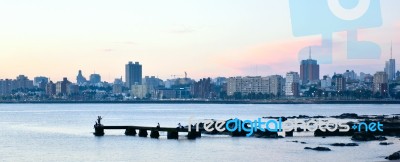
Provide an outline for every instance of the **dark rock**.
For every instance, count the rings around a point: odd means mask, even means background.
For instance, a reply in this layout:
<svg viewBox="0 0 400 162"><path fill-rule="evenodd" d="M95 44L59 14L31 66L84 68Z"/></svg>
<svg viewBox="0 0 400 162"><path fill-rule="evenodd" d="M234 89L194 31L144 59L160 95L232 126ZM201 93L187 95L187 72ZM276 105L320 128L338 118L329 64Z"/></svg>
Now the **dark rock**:
<svg viewBox="0 0 400 162"><path fill-rule="evenodd" d="M342 147L347 146L360 146L356 143L334 143L330 145L333 146L338 146Z"/></svg>
<svg viewBox="0 0 400 162"><path fill-rule="evenodd" d="M288 137L293 137L294 130L293 130L289 132L285 132L285 136Z"/></svg>
<svg viewBox="0 0 400 162"><path fill-rule="evenodd" d="M363 132L358 132L354 133L354 134L351 139L355 141L371 141L379 139L373 135L374 134Z"/></svg>
<svg viewBox="0 0 400 162"><path fill-rule="evenodd" d="M384 159L391 160L400 160L400 151L396 152L389 156Z"/></svg>
<svg viewBox="0 0 400 162"><path fill-rule="evenodd" d="M265 130L267 131L262 132L260 131L255 133L254 136L258 138L281 138L279 137L277 132L272 132Z"/></svg>
<svg viewBox="0 0 400 162"><path fill-rule="evenodd" d="M352 129L351 129L347 132L340 132L339 129L334 130L336 131L331 132L327 130L325 131L320 130L322 129L318 129L314 132L314 136L318 137L335 136L352 136L354 134L354 130ZM349 125L350 127L352 126L350 125Z"/></svg>
<svg viewBox="0 0 400 162"><path fill-rule="evenodd" d="M344 119L345 118L355 119L358 118L358 115L354 113L345 113L343 114L342 114L338 116L333 116L335 117Z"/></svg>
<svg viewBox="0 0 400 162"><path fill-rule="evenodd" d="M314 147L316 148L305 147L304 149L310 150L321 151L330 151L332 150L326 147Z"/></svg>
<svg viewBox="0 0 400 162"><path fill-rule="evenodd" d="M380 145L391 145L395 143L389 142L380 142Z"/></svg>
<svg viewBox="0 0 400 162"><path fill-rule="evenodd" d="M333 143L335 144L331 144L331 146L342 146L342 147L347 145L344 143Z"/></svg>
<svg viewBox="0 0 400 162"><path fill-rule="evenodd" d="M298 118L302 119L307 118L311 118L309 116L305 115L299 115Z"/></svg>

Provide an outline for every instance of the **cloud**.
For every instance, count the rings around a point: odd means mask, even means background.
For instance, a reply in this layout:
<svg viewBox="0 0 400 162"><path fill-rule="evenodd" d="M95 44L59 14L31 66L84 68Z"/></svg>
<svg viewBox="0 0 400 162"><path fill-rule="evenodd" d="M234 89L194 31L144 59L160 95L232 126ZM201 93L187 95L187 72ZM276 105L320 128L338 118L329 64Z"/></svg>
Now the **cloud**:
<svg viewBox="0 0 400 162"><path fill-rule="evenodd" d="M280 41L263 43L233 50L229 51L221 55L224 57L217 58L214 60L218 61L221 66L231 69L231 74L242 75L259 75L263 76L275 74L280 74L282 75L289 71L298 71L299 61L299 51L305 47L313 45L320 45L320 39L313 38L311 39L306 39L291 41Z"/></svg>

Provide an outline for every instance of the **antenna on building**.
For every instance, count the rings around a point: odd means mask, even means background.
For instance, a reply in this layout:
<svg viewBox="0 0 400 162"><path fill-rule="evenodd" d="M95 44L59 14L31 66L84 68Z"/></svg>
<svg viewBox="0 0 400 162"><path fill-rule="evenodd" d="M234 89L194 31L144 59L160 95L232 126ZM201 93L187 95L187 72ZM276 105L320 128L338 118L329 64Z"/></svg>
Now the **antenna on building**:
<svg viewBox="0 0 400 162"><path fill-rule="evenodd" d="M392 54L392 40L391 43L391 59L393 59Z"/></svg>
<svg viewBox="0 0 400 162"><path fill-rule="evenodd" d="M311 54L311 47L309 47L309 59L311 60L312 59Z"/></svg>

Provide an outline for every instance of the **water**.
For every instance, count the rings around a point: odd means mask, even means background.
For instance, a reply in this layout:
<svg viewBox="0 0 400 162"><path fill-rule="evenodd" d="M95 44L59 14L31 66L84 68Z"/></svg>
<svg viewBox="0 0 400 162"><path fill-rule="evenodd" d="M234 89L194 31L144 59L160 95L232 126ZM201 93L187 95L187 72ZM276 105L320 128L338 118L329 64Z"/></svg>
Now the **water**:
<svg viewBox="0 0 400 162"><path fill-rule="evenodd" d="M92 135L94 123L98 115L103 116L103 125L131 125L156 126L158 122L163 126L176 127L177 123L187 124L190 117L197 119L227 119L237 117L241 119L254 119L266 116L322 115L326 116L333 115L339 115L343 113L354 113L368 115L398 114L400 109L398 105L224 105L156 104L1 104L0 109L0 161L149 161L323 161L384 161L384 157L400 149L400 142L398 138L390 137L388 142L394 142L394 145L386 146L380 146L378 141L359 143L360 147L332 147L327 144L339 142L352 142L349 137L329 137L324 139L315 137L298 137L279 139L233 138L226 136L211 136L203 135L201 139L187 140L182 133L179 140L166 140L166 133L161 133L160 139L156 139L124 136L124 130L106 130L106 137L96 137ZM331 148L332 152L317 152L303 149L306 147L316 147L323 146ZM308 144L292 143L293 139L307 143Z"/></svg>

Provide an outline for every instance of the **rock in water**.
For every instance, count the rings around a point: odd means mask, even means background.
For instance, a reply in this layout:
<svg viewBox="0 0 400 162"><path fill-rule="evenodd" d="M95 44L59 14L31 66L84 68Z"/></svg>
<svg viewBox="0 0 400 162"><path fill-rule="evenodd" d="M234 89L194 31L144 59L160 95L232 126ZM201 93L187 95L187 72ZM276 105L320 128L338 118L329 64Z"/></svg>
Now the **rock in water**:
<svg viewBox="0 0 400 162"><path fill-rule="evenodd" d="M396 152L389 156L384 159L391 160L400 160L400 151Z"/></svg>
<svg viewBox="0 0 400 162"><path fill-rule="evenodd" d="M356 143L334 143L330 145L333 146L342 146L340 147L349 146L360 146Z"/></svg>
<svg viewBox="0 0 400 162"><path fill-rule="evenodd" d="M380 142L380 145L391 145L395 143L389 142Z"/></svg>
<svg viewBox="0 0 400 162"><path fill-rule="evenodd" d="M322 151L330 151L332 150L326 147L318 147L314 148L306 147L303 149L309 150Z"/></svg>
<svg viewBox="0 0 400 162"><path fill-rule="evenodd" d="M364 132L357 132L356 134L355 132L351 139L355 141L370 141L377 140L377 136L376 138L373 134Z"/></svg>

